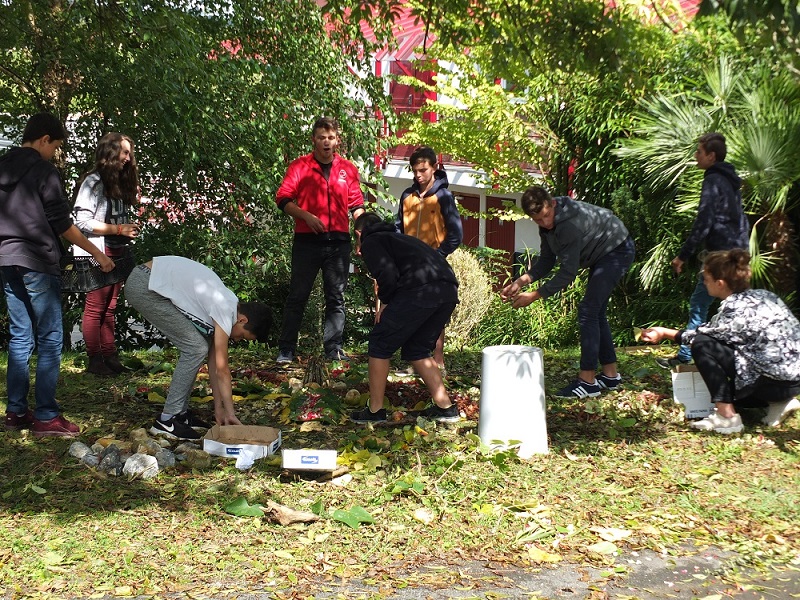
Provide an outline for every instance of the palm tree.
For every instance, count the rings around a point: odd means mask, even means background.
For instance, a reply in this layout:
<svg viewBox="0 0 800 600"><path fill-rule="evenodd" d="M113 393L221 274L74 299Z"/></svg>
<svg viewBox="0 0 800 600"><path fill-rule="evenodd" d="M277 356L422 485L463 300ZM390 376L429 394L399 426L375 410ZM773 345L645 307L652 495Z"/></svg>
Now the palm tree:
<svg viewBox="0 0 800 600"><path fill-rule="evenodd" d="M798 262L795 229L789 214L799 205L800 155L796 151L800 142L800 82L784 72L776 74L766 69L751 71L739 70L731 59L722 57L717 65L705 72L705 87L673 96L660 94L641 103L634 136L623 142L616 154L638 164L645 175L645 185L652 195L666 198L658 213L665 215L661 227L673 232L675 227L686 227L697 208L703 173L693 167L692 157L698 136L710 131L718 131L727 137L729 159L737 168L744 181L743 196L744 205L753 222L750 249L753 256L753 270L757 280L787 297L796 292ZM665 258L677 250L674 235L664 235L656 246L651 249L642 271L643 284L649 289L655 288L669 267Z"/></svg>

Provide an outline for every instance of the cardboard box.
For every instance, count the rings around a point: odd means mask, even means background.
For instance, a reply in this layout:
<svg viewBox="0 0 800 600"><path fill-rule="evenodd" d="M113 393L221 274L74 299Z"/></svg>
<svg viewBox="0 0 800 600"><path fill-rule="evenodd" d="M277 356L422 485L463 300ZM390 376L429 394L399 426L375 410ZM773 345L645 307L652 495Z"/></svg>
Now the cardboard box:
<svg viewBox="0 0 800 600"><path fill-rule="evenodd" d="M213 455L231 458L236 458L241 454L246 452L252 455L254 459L262 458L276 453L281 444L281 431L276 428L261 426L231 425L214 425L205 435L203 439L203 451Z"/></svg>
<svg viewBox="0 0 800 600"><path fill-rule="evenodd" d="M673 397L675 402L684 405L686 419L704 418L713 412L714 408L709 392L700 374L694 365L678 365L672 373Z"/></svg>
<svg viewBox="0 0 800 600"><path fill-rule="evenodd" d="M337 467L337 450L297 449L284 449L282 452L282 465L283 469L309 471L334 471Z"/></svg>

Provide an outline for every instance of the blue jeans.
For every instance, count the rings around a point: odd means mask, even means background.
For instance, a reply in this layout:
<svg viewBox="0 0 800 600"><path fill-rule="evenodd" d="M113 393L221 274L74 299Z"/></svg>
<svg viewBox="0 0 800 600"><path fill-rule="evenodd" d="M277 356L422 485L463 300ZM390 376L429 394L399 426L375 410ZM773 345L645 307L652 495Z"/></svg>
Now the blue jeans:
<svg viewBox="0 0 800 600"><path fill-rule="evenodd" d="M28 395L30 388L30 359L36 347L37 353L35 397L35 419L48 420L60 415L61 410L56 400L56 390L59 374L63 339L61 281L59 276L37 272L26 268L5 266L0 268L7 303L10 322L10 334L7 375L8 411L23 415L28 409Z"/></svg>
<svg viewBox="0 0 800 600"><path fill-rule="evenodd" d="M698 326L707 322L707 317L709 309L714 299L709 293L703 281L703 277L702 272L698 274L698 280L693 293L690 299L689 317L686 330L696 330ZM691 346L681 345L677 357L684 362L689 362L692 358Z"/></svg>
<svg viewBox="0 0 800 600"><path fill-rule="evenodd" d="M293 244L290 289L284 308L282 330L279 340L279 349L296 351L298 336L307 303L318 273L322 270L325 307L325 320L323 338L324 352L330 353L342 348L345 319L345 290L349 274L351 247L350 241L334 241L328 242L308 241L295 239Z"/></svg>
<svg viewBox="0 0 800 600"><path fill-rule="evenodd" d="M610 327L607 319L606 312L611 293L633 262L635 255L635 248L632 238L628 237L626 241L597 261L589 270L589 277L585 295L578 307L578 320L580 331L581 354L580 370L593 370L597 368L598 361L602 365L615 363L617 359Z"/></svg>

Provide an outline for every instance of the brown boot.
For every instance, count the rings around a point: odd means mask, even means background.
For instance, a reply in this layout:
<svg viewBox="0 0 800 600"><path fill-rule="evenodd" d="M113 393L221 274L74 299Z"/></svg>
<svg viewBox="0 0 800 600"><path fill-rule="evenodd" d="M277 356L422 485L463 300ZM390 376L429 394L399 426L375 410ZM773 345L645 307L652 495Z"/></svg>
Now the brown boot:
<svg viewBox="0 0 800 600"><path fill-rule="evenodd" d="M88 365L85 372L100 376L111 376L116 374L113 370L106 365L101 355L90 355Z"/></svg>
<svg viewBox="0 0 800 600"><path fill-rule="evenodd" d="M103 359L106 366L107 367L116 374L120 374L130 370L122 364L120 360L119 353L115 351L115 353L108 355L103 356Z"/></svg>

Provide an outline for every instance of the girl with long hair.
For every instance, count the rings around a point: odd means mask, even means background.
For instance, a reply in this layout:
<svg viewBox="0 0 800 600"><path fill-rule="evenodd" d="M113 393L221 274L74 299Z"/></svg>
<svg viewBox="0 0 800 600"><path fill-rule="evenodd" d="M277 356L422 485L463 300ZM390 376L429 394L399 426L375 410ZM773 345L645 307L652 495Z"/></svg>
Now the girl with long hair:
<svg viewBox="0 0 800 600"><path fill-rule="evenodd" d="M125 134L113 132L104 135L99 141L96 149L94 167L83 176L74 206L75 223L87 237L113 259L118 259L131 249L127 248L138 235L141 228L130 220L131 208L139 204L139 180L133 140ZM82 331L89 359L87 372L105 376L118 374L126 370L120 361L115 341L115 311L122 283L120 282L89 292L86 297L82 322Z"/></svg>

